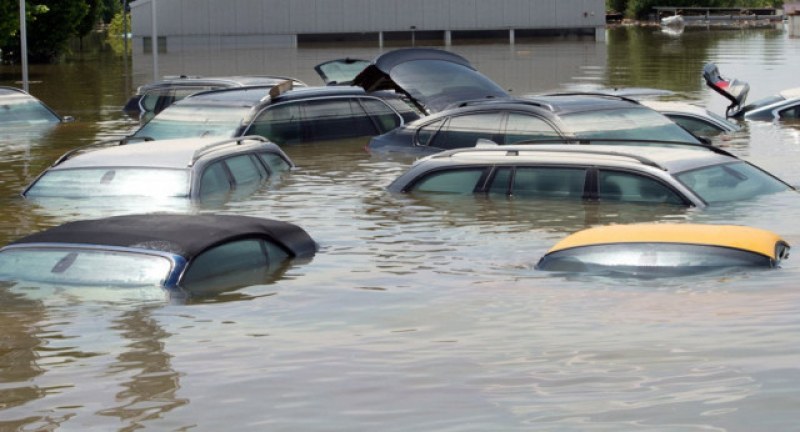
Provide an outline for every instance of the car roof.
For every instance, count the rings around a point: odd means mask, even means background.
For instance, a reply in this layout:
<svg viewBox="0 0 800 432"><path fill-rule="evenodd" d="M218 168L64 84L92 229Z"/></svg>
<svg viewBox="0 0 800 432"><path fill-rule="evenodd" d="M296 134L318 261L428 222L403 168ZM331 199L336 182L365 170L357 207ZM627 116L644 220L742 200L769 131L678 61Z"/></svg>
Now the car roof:
<svg viewBox="0 0 800 432"><path fill-rule="evenodd" d="M617 95L578 93L565 93L557 94L527 96L524 98L538 102L546 107L556 114L560 115L605 109L613 109L632 108L643 107L637 101Z"/></svg>
<svg viewBox="0 0 800 432"><path fill-rule="evenodd" d="M173 104L177 106L200 105L205 104L239 106L256 106L262 103L273 103L321 97L360 95L366 94L362 88L350 86L334 86L300 87L280 92L274 90L270 96L271 87L252 87L230 88L204 91L189 96ZM390 92L379 92L383 96L390 95Z"/></svg>
<svg viewBox="0 0 800 432"><path fill-rule="evenodd" d="M273 147L277 149L276 145L260 137L223 138L219 137L206 137L204 138L188 138L148 141L105 147L109 142L100 143L86 148L76 149L84 152L76 153L70 152L61 157L50 169L56 170L65 169L101 167L134 167L185 168L189 167L201 157L216 152L233 152L242 150Z"/></svg>
<svg viewBox="0 0 800 432"><path fill-rule="evenodd" d="M219 85L231 87L250 86L257 86L274 85L287 80L293 81L297 84L302 85L302 82L294 78L281 76L259 75L212 76L193 76L181 75L179 76L166 76L161 80L156 81L145 84L139 87L139 91L145 91L157 88L204 85Z"/></svg>
<svg viewBox="0 0 800 432"><path fill-rule="evenodd" d="M588 246L623 243L675 243L725 247L753 252L775 259L776 255L776 245L781 242L786 243L776 234L766 230L746 226L666 223L647 223L643 224L615 225L589 228L575 233L561 240L549 250L547 254L568 249Z"/></svg>
<svg viewBox="0 0 800 432"><path fill-rule="evenodd" d="M84 245L98 245L142 249L171 253L190 259L207 249L221 243L247 237L267 238L279 244L296 257L311 257L316 251L317 245L303 229L290 223L267 219L237 215L224 215L146 214L118 216L101 219L71 222L21 238L10 244L16 246L31 245L36 243Z"/></svg>
<svg viewBox="0 0 800 432"><path fill-rule="evenodd" d="M737 160L734 156L726 153L719 153L710 148L705 149L698 146L684 147L677 147L642 145L617 145L535 144L492 146L451 150L428 156L420 161L445 161L449 164L456 163L507 163L550 162L557 161L568 164L604 163L616 166L628 166L645 165L667 171L677 172L718 163Z"/></svg>
<svg viewBox="0 0 800 432"><path fill-rule="evenodd" d="M675 101L660 101L646 100L639 103L660 112L670 112L691 114L696 116L709 117L709 111L702 107L690 103Z"/></svg>

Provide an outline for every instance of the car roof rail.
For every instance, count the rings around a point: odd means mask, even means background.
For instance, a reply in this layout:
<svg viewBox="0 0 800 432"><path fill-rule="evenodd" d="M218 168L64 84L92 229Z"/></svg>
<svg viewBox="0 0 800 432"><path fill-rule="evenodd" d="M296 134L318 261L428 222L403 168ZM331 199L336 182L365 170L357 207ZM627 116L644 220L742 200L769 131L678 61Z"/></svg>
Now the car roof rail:
<svg viewBox="0 0 800 432"><path fill-rule="evenodd" d="M449 109L473 106L475 106L508 103L529 105L533 106L550 108L550 105L541 101L525 98L527 97L514 97L502 98L489 97L481 99L474 99L463 101L455 102L446 106L442 111Z"/></svg>
<svg viewBox="0 0 800 432"><path fill-rule="evenodd" d="M566 138L542 139L517 141L512 145L526 145L547 144L562 143L567 144L590 145L595 144L600 145L612 143L620 143L624 145L635 145L671 147L685 147L705 150L722 155L737 158L737 156L719 147L707 144L682 141L633 139L623 138L618 139L614 138L587 138L570 137Z"/></svg>
<svg viewBox="0 0 800 432"><path fill-rule="evenodd" d="M127 136L120 139L105 140L90 144L77 147L68 151L63 154L51 164L51 167L57 166L81 152L91 149L101 147L119 146L128 144L132 141L154 141L154 138L145 136Z"/></svg>
<svg viewBox="0 0 800 432"><path fill-rule="evenodd" d="M577 153L621 157L634 160L644 165L650 166L667 172L667 169L656 162L646 157L622 152L589 149L585 148L563 148L559 149L547 148L538 148L534 146L522 149L526 145L522 145L511 149L503 149L501 145L495 148L490 147L474 148L464 148L447 151L433 155L432 158L446 158L459 153L474 152L505 151L507 156L518 156L522 153L544 152L551 153Z"/></svg>
<svg viewBox="0 0 800 432"><path fill-rule="evenodd" d="M241 145L245 141L258 141L266 143L271 142L264 137L259 135L249 135L247 136L235 137L224 139L210 143L195 150L189 165L190 167L202 157L212 152L217 150L221 147L232 145Z"/></svg>
<svg viewBox="0 0 800 432"><path fill-rule="evenodd" d="M597 96L611 98L635 103L640 105L641 104L638 100L628 97L620 95L601 92L592 92L570 91L568 92L557 92L534 95L528 96L533 98L537 97L558 96Z"/></svg>

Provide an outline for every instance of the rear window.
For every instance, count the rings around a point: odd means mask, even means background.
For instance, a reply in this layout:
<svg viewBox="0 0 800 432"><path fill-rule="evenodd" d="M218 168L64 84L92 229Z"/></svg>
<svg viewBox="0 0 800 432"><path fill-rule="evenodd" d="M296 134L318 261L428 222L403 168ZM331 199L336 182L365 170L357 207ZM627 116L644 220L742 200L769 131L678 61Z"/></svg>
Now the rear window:
<svg viewBox="0 0 800 432"><path fill-rule="evenodd" d="M662 243L618 243L578 247L554 252L544 256L537 265L538 269L551 271L574 272L606 272L637 273L647 276L656 275L660 272L688 273L722 267L772 266L770 257L748 251L716 246Z"/></svg>
<svg viewBox="0 0 800 432"><path fill-rule="evenodd" d="M75 198L121 196L187 197L189 192L189 174L188 170L170 169L126 168L86 168L84 169L74 169L52 170L45 172L25 193L25 197L54 197Z"/></svg>
<svg viewBox="0 0 800 432"><path fill-rule="evenodd" d="M697 139L688 132L664 116L655 111L641 107L609 110L600 110L564 115L562 119L572 133L581 138L614 139L635 139L689 142L698 143Z"/></svg>
<svg viewBox="0 0 800 432"><path fill-rule="evenodd" d="M136 132L133 136L142 137L151 137L158 140L165 139L188 137L220 136L227 137L233 136L250 109L245 107L232 107L182 106L178 104L170 107L161 112Z"/></svg>
<svg viewBox="0 0 800 432"><path fill-rule="evenodd" d="M173 265L170 260L164 257L154 255L89 249L43 248L9 248L0 253L0 280L26 281L78 285L140 286L145 285L164 285Z"/></svg>

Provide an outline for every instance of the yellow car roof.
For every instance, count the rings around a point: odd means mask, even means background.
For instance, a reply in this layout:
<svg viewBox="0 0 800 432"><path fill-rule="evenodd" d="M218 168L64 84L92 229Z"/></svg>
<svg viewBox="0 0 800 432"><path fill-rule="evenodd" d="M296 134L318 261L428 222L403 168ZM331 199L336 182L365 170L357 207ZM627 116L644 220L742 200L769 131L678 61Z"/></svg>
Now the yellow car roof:
<svg viewBox="0 0 800 432"><path fill-rule="evenodd" d="M605 244L634 243L674 243L698 245L718 246L749 251L776 259L776 246L779 242L787 243L776 234L770 231L751 227L730 225L682 224L665 224L650 223L646 224L614 225L592 228L577 232L565 238L552 247L547 253L578 247Z"/></svg>

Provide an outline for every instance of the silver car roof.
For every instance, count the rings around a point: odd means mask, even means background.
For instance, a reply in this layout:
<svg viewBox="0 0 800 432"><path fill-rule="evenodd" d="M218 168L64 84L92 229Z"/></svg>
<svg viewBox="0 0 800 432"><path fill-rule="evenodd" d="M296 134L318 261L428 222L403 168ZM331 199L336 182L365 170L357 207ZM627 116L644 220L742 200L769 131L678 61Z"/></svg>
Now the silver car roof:
<svg viewBox="0 0 800 432"><path fill-rule="evenodd" d="M248 137L232 138L210 137L208 138L189 138L149 141L106 147L94 148L83 153L79 153L65 159L60 159L49 169L53 170L98 167L130 167L187 168L194 164L199 158L213 153L221 154L261 148L284 154L276 144L267 141L260 137Z"/></svg>

